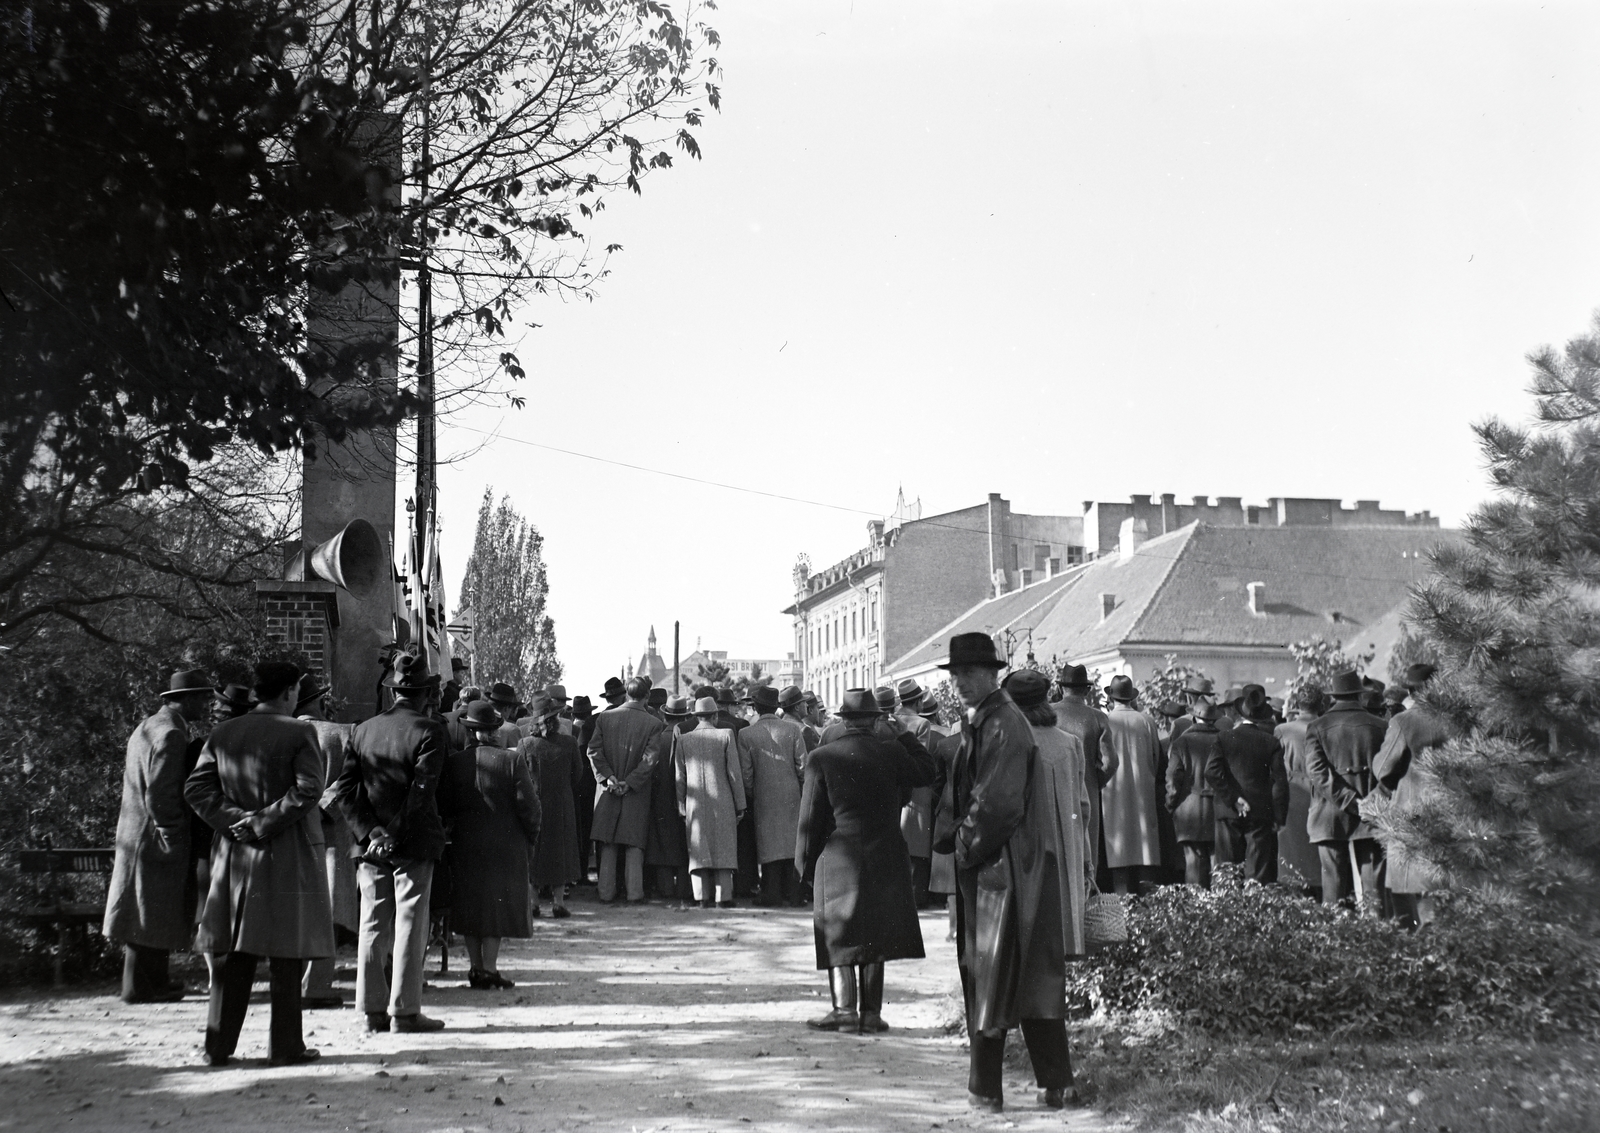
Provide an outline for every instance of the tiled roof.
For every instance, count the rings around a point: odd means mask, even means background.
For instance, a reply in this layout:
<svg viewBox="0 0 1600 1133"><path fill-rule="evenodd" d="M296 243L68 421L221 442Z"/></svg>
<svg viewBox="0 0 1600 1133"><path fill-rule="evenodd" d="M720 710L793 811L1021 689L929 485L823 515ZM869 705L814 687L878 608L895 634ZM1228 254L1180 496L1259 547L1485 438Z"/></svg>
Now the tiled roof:
<svg viewBox="0 0 1600 1133"><path fill-rule="evenodd" d="M920 668L942 661L946 655L949 639L958 633L983 632L993 635L1006 628L1030 628L1061 594L1072 587L1083 568L1071 568L1067 572L981 603L898 659L883 668L885 672L896 672L910 668Z"/></svg>
<svg viewBox="0 0 1600 1133"><path fill-rule="evenodd" d="M1129 560L1113 552L1054 579L980 604L886 668L889 672L925 666L942 655L954 633L1031 628L1034 654L1066 662L1134 644L1283 646L1318 635L1364 646L1430 569L1426 551L1440 543L1459 539L1459 533L1433 528L1223 527L1194 523L1144 543ZM1263 582L1263 614L1250 612L1247 586ZM1115 596L1113 612L1102 618L1102 593Z"/></svg>

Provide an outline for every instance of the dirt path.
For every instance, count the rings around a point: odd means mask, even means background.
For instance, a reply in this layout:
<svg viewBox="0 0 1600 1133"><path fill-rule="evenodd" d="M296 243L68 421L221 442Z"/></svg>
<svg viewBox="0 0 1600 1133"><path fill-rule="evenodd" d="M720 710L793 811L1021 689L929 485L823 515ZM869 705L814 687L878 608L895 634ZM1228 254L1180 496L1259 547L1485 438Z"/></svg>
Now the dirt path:
<svg viewBox="0 0 1600 1133"><path fill-rule="evenodd" d="M234 1067L212 1071L200 1064L198 1043L204 1028L204 997L173 1005L128 1007L109 994L32 995L0 1004L0 1130L197 1130L248 1133L271 1128L394 1133L567 1130L900 1130L1070 1127L1086 1133L1108 1127L1092 1113L1042 1111L1023 1075L1008 1075L1008 1113L982 1116L966 1109L964 1040L943 1033L956 969L942 914L922 917L928 959L889 965L884 1015L894 1029L874 1038L809 1032L803 1021L827 1010L825 981L815 969L809 911L683 909L656 903L637 908L600 907L590 889L576 899L571 920L538 920L532 940L506 942L500 969L519 986L503 993L467 989L462 951L452 953L460 972L431 976L424 1009L449 1024L440 1035L366 1035L355 1010L307 1012L307 1039L324 1057L310 1068L269 1069L265 1061L267 1006L259 984Z"/></svg>

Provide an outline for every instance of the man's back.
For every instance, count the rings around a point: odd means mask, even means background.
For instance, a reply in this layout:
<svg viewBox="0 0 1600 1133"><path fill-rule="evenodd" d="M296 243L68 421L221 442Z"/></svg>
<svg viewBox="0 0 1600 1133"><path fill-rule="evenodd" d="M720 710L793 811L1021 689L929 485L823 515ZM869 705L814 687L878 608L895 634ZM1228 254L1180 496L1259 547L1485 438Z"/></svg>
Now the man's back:
<svg viewBox="0 0 1600 1133"><path fill-rule="evenodd" d="M407 705L398 704L354 727L336 795L356 838L365 842L374 826L382 826L395 838L397 858L436 859L446 844L434 794L450 745L442 722Z"/></svg>
<svg viewBox="0 0 1600 1133"><path fill-rule="evenodd" d="M665 724L642 707L630 703L602 713L595 718L595 729L588 746L588 754L598 777L612 776L624 779L634 770L651 739L665 729Z"/></svg>
<svg viewBox="0 0 1600 1133"><path fill-rule="evenodd" d="M1372 838L1376 835L1356 814L1357 802L1371 792L1376 781L1371 768L1387 731L1387 722L1366 712L1356 700L1338 700L1326 713L1308 726L1306 760L1313 791L1309 830L1313 841Z"/></svg>
<svg viewBox="0 0 1600 1133"><path fill-rule="evenodd" d="M1219 735L1219 759L1212 764L1212 782L1218 810L1222 817L1236 817L1236 800L1241 797L1249 803L1252 819L1270 819L1280 825L1287 819L1289 799L1280 743L1272 732L1254 723L1247 722Z"/></svg>

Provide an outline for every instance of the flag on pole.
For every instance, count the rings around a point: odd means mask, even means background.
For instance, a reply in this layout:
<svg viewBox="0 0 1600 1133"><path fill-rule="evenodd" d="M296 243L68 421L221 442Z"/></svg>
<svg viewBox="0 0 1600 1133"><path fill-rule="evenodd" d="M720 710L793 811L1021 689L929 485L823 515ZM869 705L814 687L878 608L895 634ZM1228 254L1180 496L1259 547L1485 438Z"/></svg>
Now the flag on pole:
<svg viewBox="0 0 1600 1133"><path fill-rule="evenodd" d="M409 536L407 540L406 561L406 592L408 620L410 631L410 642L408 647L413 654L428 657L424 628L423 608L425 601L423 585L422 564L417 561L415 534L415 517L408 520Z"/></svg>
<svg viewBox="0 0 1600 1133"><path fill-rule="evenodd" d="M470 607L458 614L455 620L446 625L446 629L459 647L466 652L470 653L475 650L474 633L474 615Z"/></svg>
<svg viewBox="0 0 1600 1133"><path fill-rule="evenodd" d="M426 585L424 609L426 637L430 667L444 679L449 680L452 674L450 653L446 630L445 595L438 549L437 519L430 508L427 518L428 524L424 566Z"/></svg>

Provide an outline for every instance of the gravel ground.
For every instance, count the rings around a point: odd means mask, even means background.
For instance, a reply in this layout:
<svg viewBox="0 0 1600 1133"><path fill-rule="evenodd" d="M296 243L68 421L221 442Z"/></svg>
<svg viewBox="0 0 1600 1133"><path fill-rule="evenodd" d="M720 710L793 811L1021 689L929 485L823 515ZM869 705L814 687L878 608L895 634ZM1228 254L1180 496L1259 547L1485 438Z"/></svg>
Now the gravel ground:
<svg viewBox="0 0 1600 1133"><path fill-rule="evenodd" d="M438 950L432 952L425 1010L449 1025L435 1035L367 1035L354 1009L306 1013L307 1042L324 1054L312 1067L267 1067L265 984L260 982L233 1067L209 1070L198 1057L205 1012L203 995L172 1005L126 1006L107 988L56 995L35 991L0 1001L0 1130L198 1130L249 1133L267 1129L346 1130L380 1133L567 1130L890 1130L1042 1128L1106 1129L1105 1120L1087 1111L1043 1111L1028 1079L1008 1070L1006 1114L978 1114L965 1108L966 1044L944 1030L954 1007L955 961L942 912L922 915L927 959L889 964L884 1014L893 1029L876 1037L817 1034L803 1025L828 1007L825 976L816 971L809 911L801 910L703 910L656 902L638 907L603 907L583 888L567 921L538 920L531 940L505 942L500 967L517 988L489 993L466 988L464 950L451 950L451 973L437 974ZM347 1000L354 994L349 971L340 971Z"/></svg>

